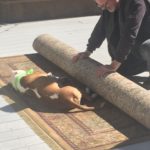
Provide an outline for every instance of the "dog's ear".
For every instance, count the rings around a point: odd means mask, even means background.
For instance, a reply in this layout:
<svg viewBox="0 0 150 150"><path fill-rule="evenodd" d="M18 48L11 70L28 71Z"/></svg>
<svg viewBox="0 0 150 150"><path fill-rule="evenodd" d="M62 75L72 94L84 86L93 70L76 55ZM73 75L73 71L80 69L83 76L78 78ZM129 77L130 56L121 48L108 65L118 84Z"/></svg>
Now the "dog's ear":
<svg viewBox="0 0 150 150"><path fill-rule="evenodd" d="M12 74L16 75L17 74L25 71L23 70L11 70Z"/></svg>
<svg viewBox="0 0 150 150"><path fill-rule="evenodd" d="M11 70L10 80L9 78L10 83L12 83L15 78L16 73L17 75L17 70Z"/></svg>
<svg viewBox="0 0 150 150"><path fill-rule="evenodd" d="M22 70L11 70L11 75L9 79L9 83L13 84L13 83L15 79L15 76L19 73L24 71Z"/></svg>
<svg viewBox="0 0 150 150"><path fill-rule="evenodd" d="M13 75L16 75L18 71L17 70L13 70L11 71Z"/></svg>
<svg viewBox="0 0 150 150"><path fill-rule="evenodd" d="M15 70L11 70L11 75L9 79L9 85L10 83L13 87L13 88L17 89L15 87L15 79L16 71Z"/></svg>

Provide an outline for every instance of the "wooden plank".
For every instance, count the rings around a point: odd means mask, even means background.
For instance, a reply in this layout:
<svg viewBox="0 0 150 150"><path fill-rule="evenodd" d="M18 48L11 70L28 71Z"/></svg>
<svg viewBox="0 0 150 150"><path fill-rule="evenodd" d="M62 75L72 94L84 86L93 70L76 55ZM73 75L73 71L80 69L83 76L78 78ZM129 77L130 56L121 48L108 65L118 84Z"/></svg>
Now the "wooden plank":
<svg viewBox="0 0 150 150"><path fill-rule="evenodd" d="M14 140L27 137L35 135L36 134L32 131L33 130L27 127L25 127L23 128L10 131L0 132L0 143L4 143L5 142Z"/></svg>
<svg viewBox="0 0 150 150"><path fill-rule="evenodd" d="M43 144L36 144L36 145L28 146L28 147L20 147L19 149L18 148L13 150L53 150L46 145ZM53 149L54 150L54 149Z"/></svg>
<svg viewBox="0 0 150 150"><path fill-rule="evenodd" d="M10 150L19 148L18 149L21 147L23 147L27 146L25 147L31 146L37 144L41 144L45 142L41 141L41 140L37 135L33 135L31 136L25 137L12 140L4 142L1 142L0 144L0 148L1 150L4 146L4 148Z"/></svg>
<svg viewBox="0 0 150 150"><path fill-rule="evenodd" d="M14 130L23 128L28 127L26 123L25 124L24 120L17 120L19 121L14 121L8 122L1 124L0 125L0 133L3 132L10 131L10 132Z"/></svg>

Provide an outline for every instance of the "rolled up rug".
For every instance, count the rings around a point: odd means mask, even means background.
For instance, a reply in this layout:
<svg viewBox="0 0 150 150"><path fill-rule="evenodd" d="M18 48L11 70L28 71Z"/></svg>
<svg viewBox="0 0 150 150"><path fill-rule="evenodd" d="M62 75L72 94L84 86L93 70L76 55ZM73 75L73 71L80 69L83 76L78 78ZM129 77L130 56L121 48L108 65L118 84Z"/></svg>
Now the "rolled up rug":
<svg viewBox="0 0 150 150"><path fill-rule="evenodd" d="M135 83L131 81L117 73L113 73L104 78L98 78L96 75L96 71L97 67L101 64L90 58L78 61L77 63L73 63L72 61L72 57L77 53L77 50L50 35L44 34L45 35L41 35L34 40L33 44L33 48L40 54L44 57L58 66L66 72L81 82L89 87L94 91L105 98L107 100L129 115L140 123L144 125L146 127L150 129L150 93L146 90Z"/></svg>

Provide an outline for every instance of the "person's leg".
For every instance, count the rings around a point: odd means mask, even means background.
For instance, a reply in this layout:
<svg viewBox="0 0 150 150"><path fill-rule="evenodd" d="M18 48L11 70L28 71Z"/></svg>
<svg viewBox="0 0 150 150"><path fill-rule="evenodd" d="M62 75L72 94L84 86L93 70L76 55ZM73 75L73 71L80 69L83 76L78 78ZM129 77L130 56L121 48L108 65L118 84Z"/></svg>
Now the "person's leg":
<svg viewBox="0 0 150 150"><path fill-rule="evenodd" d="M145 41L144 41L140 47L139 50L139 52L143 60L145 60L147 65L147 70L149 73L149 77L150 75L150 39L149 39Z"/></svg>
<svg viewBox="0 0 150 150"><path fill-rule="evenodd" d="M141 56L143 60L145 60L147 68L147 70L149 73L149 78L148 76L147 80L144 81L143 86L145 88L149 90L150 90L150 39L149 39L145 41L141 44L141 45L139 49L139 53Z"/></svg>
<svg viewBox="0 0 150 150"><path fill-rule="evenodd" d="M123 75L124 76L130 76L138 74L145 71L146 69L146 62L140 58L137 57L132 54L134 53L130 53L127 59L128 60L125 60L119 68L117 72Z"/></svg>

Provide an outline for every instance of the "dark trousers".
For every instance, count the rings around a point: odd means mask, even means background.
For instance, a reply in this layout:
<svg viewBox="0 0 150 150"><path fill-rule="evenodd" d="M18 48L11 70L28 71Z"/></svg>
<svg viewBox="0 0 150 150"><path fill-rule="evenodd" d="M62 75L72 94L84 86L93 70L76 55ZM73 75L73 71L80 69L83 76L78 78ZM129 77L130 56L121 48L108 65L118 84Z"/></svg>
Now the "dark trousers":
<svg viewBox="0 0 150 150"><path fill-rule="evenodd" d="M150 39L149 39L145 41L140 45L140 46L133 49L126 60L124 61L120 67L117 72L125 76L129 76L134 75L141 73L145 71L149 71L150 73Z"/></svg>

